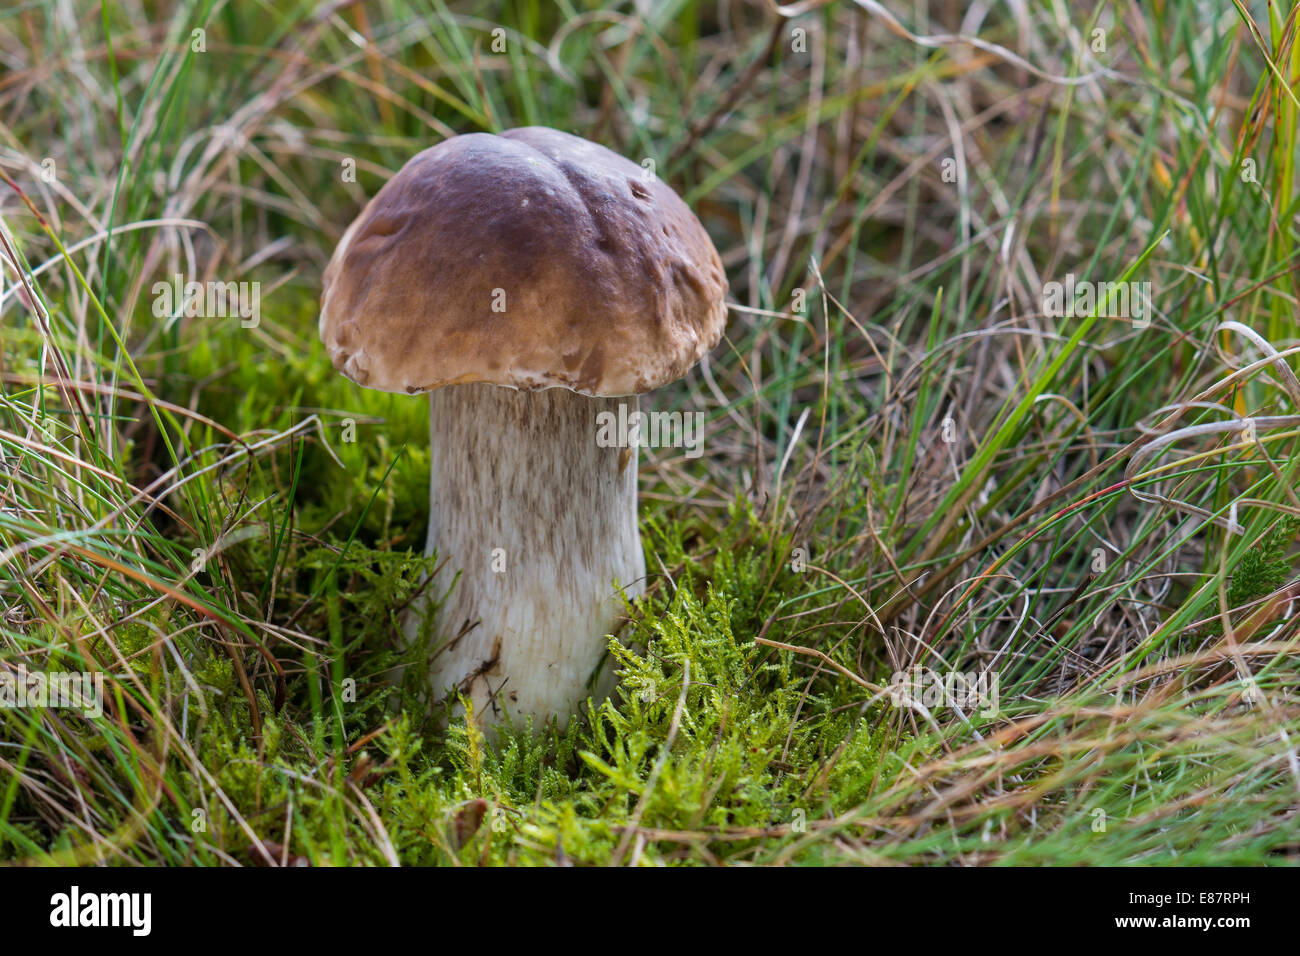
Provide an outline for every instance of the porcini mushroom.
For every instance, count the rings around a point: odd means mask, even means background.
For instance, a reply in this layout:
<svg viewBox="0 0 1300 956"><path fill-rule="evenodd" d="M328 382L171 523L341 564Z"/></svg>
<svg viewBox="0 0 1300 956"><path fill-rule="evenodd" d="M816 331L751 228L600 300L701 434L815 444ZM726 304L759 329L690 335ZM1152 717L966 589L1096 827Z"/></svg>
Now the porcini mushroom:
<svg viewBox="0 0 1300 956"><path fill-rule="evenodd" d="M324 274L319 331L335 367L359 385L389 392L430 392L431 481L427 549L460 575L439 613L437 632L448 644L431 662L433 687L470 697L480 718L558 718L562 725L585 697L623 612L622 597L643 593L645 568L637 521L637 449L597 443L597 414L636 411L637 395L682 377L719 339L724 325L726 280L718 253L698 219L673 190L644 168L592 142L552 129L531 126L499 133L458 135L416 155L380 190L345 232Z"/></svg>

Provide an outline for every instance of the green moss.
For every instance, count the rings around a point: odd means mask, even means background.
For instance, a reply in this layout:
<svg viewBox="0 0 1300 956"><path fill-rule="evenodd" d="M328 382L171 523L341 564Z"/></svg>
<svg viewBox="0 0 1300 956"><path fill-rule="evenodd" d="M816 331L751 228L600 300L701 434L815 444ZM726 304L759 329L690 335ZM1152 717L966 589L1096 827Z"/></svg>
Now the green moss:
<svg viewBox="0 0 1300 956"><path fill-rule="evenodd" d="M269 845L280 843L289 813L290 853L321 863L385 863L386 857L347 793L356 786L373 806L398 857L409 864L485 860L499 863L608 862L635 814L643 828L727 833L765 830L850 805L870 783L881 757L863 716L827 714L833 698L806 691L786 661L745 637L780 602L781 592L767 585L773 558L752 513L737 505L726 541L710 565L687 561L670 586L636 607L624 643L610 643L621 682L615 700L590 704L562 735L552 729L512 728L489 742L461 717L443 731L415 697L386 683L383 672L402 657L392 643L393 609L409 596L426 564L403 553L354 546L340 563L334 546L305 551L298 557L298 572L313 580L333 569L345 584L330 599L347 607L341 641L346 673L357 675L356 702L342 705L326 691L317 727L307 673L294 667L283 710L259 691L260 735L228 654L206 641L193 646L188 670L203 699L188 702L195 755L208 774L181 772L177 794L155 810L156 823L201 859L215 860L204 844L250 863L257 852L244 827ZM720 843L713 852L739 853L758 845L758 838ZM844 744L831 773L817 773L826 754ZM206 829L194 833L194 808L202 808ZM47 843L60 846L75 835L68 830ZM486 801L479 825L472 827L480 801ZM670 843L645 859L678 850ZM316 680L330 672L325 659ZM174 661L168 677L179 682Z"/></svg>

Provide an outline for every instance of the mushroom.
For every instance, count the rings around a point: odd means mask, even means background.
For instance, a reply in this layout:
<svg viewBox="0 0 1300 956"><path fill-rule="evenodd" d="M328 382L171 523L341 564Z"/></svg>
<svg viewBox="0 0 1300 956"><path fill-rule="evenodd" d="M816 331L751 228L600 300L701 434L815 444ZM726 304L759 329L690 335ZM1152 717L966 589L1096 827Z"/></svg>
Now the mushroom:
<svg viewBox="0 0 1300 956"><path fill-rule="evenodd" d="M335 367L358 385L393 392L430 392L430 507L426 551L459 573L434 622L444 645L429 664L434 689L465 695L483 720L557 717L561 726L589 693L601 694L601 663L623 615L623 600L643 593L645 568L637 520L637 448L597 441L599 421L636 421L637 396L681 377L719 341L724 327L726 279L718 253L698 219L675 192L644 168L596 144L558 130L529 126L500 133L457 135L415 156L378 192L344 234L324 273L319 332ZM425 607L409 615L403 627L411 639Z"/></svg>

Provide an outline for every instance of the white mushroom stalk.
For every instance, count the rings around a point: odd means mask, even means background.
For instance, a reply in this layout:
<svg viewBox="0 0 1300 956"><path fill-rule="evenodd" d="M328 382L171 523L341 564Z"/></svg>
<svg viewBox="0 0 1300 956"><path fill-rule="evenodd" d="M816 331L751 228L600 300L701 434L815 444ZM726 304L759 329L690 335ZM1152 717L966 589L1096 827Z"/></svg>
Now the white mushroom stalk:
<svg viewBox="0 0 1300 956"><path fill-rule="evenodd" d="M430 392L431 481L428 551L460 573L439 615L449 643L432 661L434 688L451 688L473 702L474 712L492 720L504 714L566 715L585 692L599 697L606 688L608 635L618 632L625 600L643 592L645 569L637 522L636 449L597 446L595 416L636 398L589 398L561 388L527 392L487 385L465 385Z"/></svg>
<svg viewBox="0 0 1300 956"><path fill-rule="evenodd" d="M719 255L699 221L675 192L641 166L578 137L539 126L453 137L417 155L381 189L344 234L323 276L320 332L335 367L362 386L396 392L430 392L431 481L428 546L446 570L432 586L439 595L458 576L436 619L429 673L436 693L466 697L484 725L508 718L566 722L587 697L603 695L599 669L627 599L643 593L645 572L636 516L637 449L624 441L598 442L600 412L624 422L638 409L636 396L680 378L720 339L724 326L726 281ZM417 632L418 606L405 626L409 636Z"/></svg>

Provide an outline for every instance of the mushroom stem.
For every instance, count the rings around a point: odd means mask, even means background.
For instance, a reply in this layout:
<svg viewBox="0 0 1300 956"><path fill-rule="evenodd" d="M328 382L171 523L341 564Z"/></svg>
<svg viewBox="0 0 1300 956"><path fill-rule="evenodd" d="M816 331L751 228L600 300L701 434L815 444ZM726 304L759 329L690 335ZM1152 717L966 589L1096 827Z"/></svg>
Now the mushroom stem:
<svg viewBox="0 0 1300 956"><path fill-rule="evenodd" d="M598 447L596 415L625 403L635 412L637 398L591 398L558 387L534 392L470 383L430 391L431 481L427 555L436 550L448 576L460 575L439 612L434 633L439 643L451 641L431 662L434 692L452 689L472 700L476 716L487 723L509 712L514 719L558 717L562 726L587 695L600 696L598 669L624 613L616 582L630 598L642 593L645 568L637 521L637 448ZM407 626L411 634L421 618L417 608Z"/></svg>

